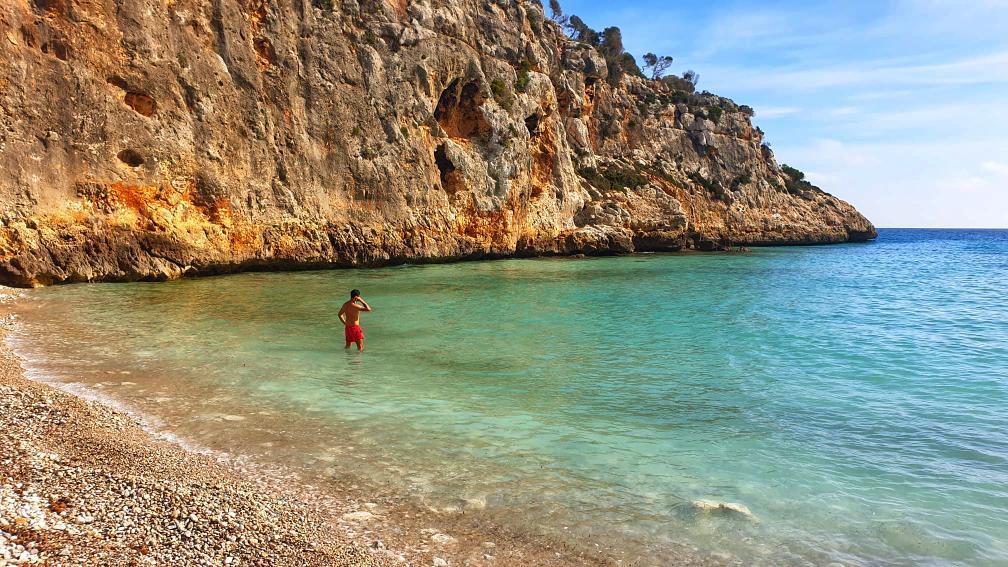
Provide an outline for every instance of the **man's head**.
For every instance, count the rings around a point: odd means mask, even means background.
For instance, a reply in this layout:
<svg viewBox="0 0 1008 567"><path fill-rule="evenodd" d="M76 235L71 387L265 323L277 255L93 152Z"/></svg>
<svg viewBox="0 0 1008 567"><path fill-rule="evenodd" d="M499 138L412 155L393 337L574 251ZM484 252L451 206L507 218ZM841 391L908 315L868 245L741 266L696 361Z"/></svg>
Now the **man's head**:
<svg viewBox="0 0 1008 567"><path fill-rule="evenodd" d="M361 293L359 290L355 289L353 290L352 290L350 294L351 300L355 299L359 297L360 297Z"/></svg>

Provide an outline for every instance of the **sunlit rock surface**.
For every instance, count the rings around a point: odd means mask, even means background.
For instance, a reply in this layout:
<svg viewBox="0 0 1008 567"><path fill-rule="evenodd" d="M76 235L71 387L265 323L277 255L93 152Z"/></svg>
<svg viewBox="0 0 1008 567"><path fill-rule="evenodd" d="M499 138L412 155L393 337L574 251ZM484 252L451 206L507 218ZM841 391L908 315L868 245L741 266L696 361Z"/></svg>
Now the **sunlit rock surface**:
<svg viewBox="0 0 1008 567"><path fill-rule="evenodd" d="M828 243L874 238L876 229L849 204L809 186L797 187L780 169L747 110L713 94L677 95L659 83L628 76L615 87L606 82L606 61L594 49L569 39L543 15L539 2L454 0L323 1L147 0L13 0L0 5L0 283L36 286L69 281L158 279L250 269L289 269L538 254L597 254L754 244Z"/></svg>

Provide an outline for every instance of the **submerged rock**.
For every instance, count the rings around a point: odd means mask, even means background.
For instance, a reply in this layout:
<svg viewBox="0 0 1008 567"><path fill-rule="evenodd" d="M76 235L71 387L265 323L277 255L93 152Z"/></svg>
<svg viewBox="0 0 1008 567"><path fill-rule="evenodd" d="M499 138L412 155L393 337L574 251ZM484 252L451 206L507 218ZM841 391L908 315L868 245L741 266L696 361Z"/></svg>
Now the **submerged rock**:
<svg viewBox="0 0 1008 567"><path fill-rule="evenodd" d="M745 505L728 502L701 500L697 500L692 503L693 508L699 511L706 512L719 512L737 515L750 519L755 519L755 517L749 509Z"/></svg>
<svg viewBox="0 0 1008 567"><path fill-rule="evenodd" d="M0 201L5 212L0 230L0 283L24 286L95 280L157 280L242 270L379 265L398 262L548 254L605 254L741 244L811 244L873 239L876 229L850 205L782 172L746 111L716 95L673 92L664 84L629 75L611 85L605 58L589 46L571 40L543 14L540 3L428 0L360 5L356 2L227 2L138 0L125 3L9 2L0 7L0 36L16 39L0 43Z"/></svg>

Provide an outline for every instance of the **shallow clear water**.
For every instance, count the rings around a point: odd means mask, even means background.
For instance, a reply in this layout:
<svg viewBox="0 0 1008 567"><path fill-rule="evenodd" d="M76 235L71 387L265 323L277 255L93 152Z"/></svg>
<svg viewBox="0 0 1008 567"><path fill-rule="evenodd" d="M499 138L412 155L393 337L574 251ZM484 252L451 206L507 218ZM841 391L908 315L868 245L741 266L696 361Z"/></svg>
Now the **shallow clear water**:
<svg viewBox="0 0 1008 567"><path fill-rule="evenodd" d="M401 489L437 507L484 508L498 518L542 532L589 536L640 552L680 544L754 563L1008 564L1008 231L883 231L876 243L828 247L761 249L738 255L656 255L584 260L525 260L294 274L254 274L157 284L82 285L31 291L20 307L23 324L15 342L41 376L80 384L160 419L162 427L198 443L326 476L360 475ZM362 316L368 345L365 354L344 351L336 311L352 287L360 287L376 311ZM754 515L704 512L691 504L698 499L745 505Z"/></svg>

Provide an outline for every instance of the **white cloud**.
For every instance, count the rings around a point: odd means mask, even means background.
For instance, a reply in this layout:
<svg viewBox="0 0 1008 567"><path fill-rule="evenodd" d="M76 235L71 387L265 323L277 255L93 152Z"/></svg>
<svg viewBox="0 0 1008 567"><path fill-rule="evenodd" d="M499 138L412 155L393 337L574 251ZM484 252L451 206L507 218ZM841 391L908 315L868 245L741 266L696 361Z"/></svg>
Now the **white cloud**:
<svg viewBox="0 0 1008 567"><path fill-rule="evenodd" d="M938 64L896 64L884 61L864 61L854 65L827 67L792 68L784 70L723 67L706 70L708 75L714 74L718 77L721 87L734 91L746 90L803 91L829 89L844 87L869 87L873 89L884 89L932 86L961 86L1008 83L1008 50Z"/></svg>
<svg viewBox="0 0 1008 567"><path fill-rule="evenodd" d="M1008 166L1001 157L1008 154L1008 140L948 138L929 141L889 142L843 142L836 140L817 140L807 145L776 147L775 152L779 159L809 172L808 177L822 188L851 202L880 227L1008 227Z"/></svg>
<svg viewBox="0 0 1008 567"><path fill-rule="evenodd" d="M816 171L805 171L806 178L811 182L820 186L826 184L835 185L840 182L840 178L833 175Z"/></svg>
<svg viewBox="0 0 1008 567"><path fill-rule="evenodd" d="M828 112L833 116L847 116L856 115L862 112L862 110L860 107L848 106L838 107L831 110Z"/></svg>
<svg viewBox="0 0 1008 567"><path fill-rule="evenodd" d="M870 146L849 144L833 139L815 139L812 143L801 148L792 148L787 151L790 159L794 159L796 163L828 163L834 166L842 166L846 168L860 167L875 161L874 152ZM825 176L830 175L824 170L820 173ZM777 155L781 155L780 150Z"/></svg>
<svg viewBox="0 0 1008 567"><path fill-rule="evenodd" d="M701 34L702 40L690 56L696 58L704 58L720 52L758 45L763 48L799 41L785 13L768 11L745 11L735 8L714 13Z"/></svg>
<svg viewBox="0 0 1008 567"><path fill-rule="evenodd" d="M825 110L807 113L803 118L816 124L815 130L831 132L831 136L849 135L859 137L869 135L876 138L884 136L894 141L913 138L926 142L930 138L952 134L959 136L987 137L991 132L1008 129L1008 114L1001 110L1008 102L984 97L968 98L964 95L956 101L933 103L927 100L907 101L901 104L884 104L868 105L848 111ZM902 131L901 138L895 138L894 131Z"/></svg>
<svg viewBox="0 0 1008 567"><path fill-rule="evenodd" d="M996 176L1008 179L1008 163L997 162L993 161L986 161L981 164L981 167L985 170L991 172Z"/></svg>
<svg viewBox="0 0 1008 567"><path fill-rule="evenodd" d="M758 116L761 118L774 118L796 114L801 112L803 109L796 107L767 107L758 109Z"/></svg>
<svg viewBox="0 0 1008 567"><path fill-rule="evenodd" d="M890 90L875 90L851 94L848 98L852 101L870 101L894 99L898 98L903 99L913 95L918 92L910 89L892 89Z"/></svg>

